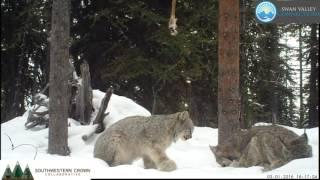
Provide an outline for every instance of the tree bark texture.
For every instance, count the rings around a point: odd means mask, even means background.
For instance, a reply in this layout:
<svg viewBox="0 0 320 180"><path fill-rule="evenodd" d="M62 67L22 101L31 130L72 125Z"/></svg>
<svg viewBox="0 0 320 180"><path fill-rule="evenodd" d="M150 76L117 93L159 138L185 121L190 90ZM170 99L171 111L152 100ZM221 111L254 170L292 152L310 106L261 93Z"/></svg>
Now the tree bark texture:
<svg viewBox="0 0 320 180"><path fill-rule="evenodd" d="M83 124L88 124L90 123L90 119L93 108L92 101L93 96L92 92L89 67L88 62L84 61L80 68L81 70L81 74L82 82L79 91L80 104L77 104L80 114L80 122Z"/></svg>
<svg viewBox="0 0 320 180"><path fill-rule="evenodd" d="M303 94L303 68L302 61L303 56L302 51L302 25L300 25L299 28L299 71L300 75L299 90L300 108L299 116L300 118L298 123L298 127L301 128L303 127L304 117L304 108L303 99L304 101Z"/></svg>
<svg viewBox="0 0 320 180"><path fill-rule="evenodd" d="M218 64L219 68L218 73L218 144L222 144L226 139L239 130L240 107L239 84L239 42L240 36L239 31L240 21L239 17L240 11L239 4L239 0L219 0L219 32L218 59Z"/></svg>
<svg viewBox="0 0 320 180"><path fill-rule="evenodd" d="M49 105L49 136L48 153L52 154L67 155L69 154L68 145L68 115L70 95L70 83L67 81L71 80L72 75L72 71L69 60L69 52L70 18L70 5L68 0L53 0L52 11L52 21L50 43L50 85L49 94L50 98Z"/></svg>
<svg viewBox="0 0 320 180"><path fill-rule="evenodd" d="M311 34L310 41L311 49L309 57L310 57L311 65L310 84L310 88L309 109L309 127L311 128L320 126L319 125L319 82L317 79L319 76L319 52L317 53L319 50L319 45L317 48L317 45L319 41L319 39L317 39L317 26L318 25L315 24L311 25Z"/></svg>

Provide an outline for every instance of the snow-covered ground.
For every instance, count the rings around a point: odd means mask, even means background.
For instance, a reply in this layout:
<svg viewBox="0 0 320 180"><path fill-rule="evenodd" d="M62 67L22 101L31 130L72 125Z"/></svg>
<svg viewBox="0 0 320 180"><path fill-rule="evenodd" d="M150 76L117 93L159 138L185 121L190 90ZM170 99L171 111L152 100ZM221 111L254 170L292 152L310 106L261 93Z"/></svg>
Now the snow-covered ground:
<svg viewBox="0 0 320 180"><path fill-rule="evenodd" d="M99 159L93 158L93 145L98 136L94 136L90 141L85 143L81 138L81 136L93 130L93 125L84 126L80 125L75 120L69 119L70 126L68 130L69 136L68 142L71 151L71 155L67 157L47 154L48 134L48 129L41 127L36 127L30 130L25 130L24 123L26 122L27 112L25 114L1 125L1 148L0 177L3 174L8 164L13 169L18 160L23 170L28 165L35 180L66 179L114 178L286 178L319 178L319 141L318 137L319 133L319 128L307 129L307 133L309 138L309 143L313 149L313 157L311 158L294 160L279 168L268 172L262 172L262 167L239 168L229 167L222 167L216 163L215 158L209 148L209 145L217 145L218 130L206 127L195 127L193 138L186 141L179 141L167 149L168 156L176 162L178 169L172 172L163 172L152 169L144 170L142 160L138 160L131 165L123 165L115 167L110 167L103 161ZM125 117L133 115L140 115L149 116L150 114L147 110L132 101L131 99L113 94L106 112L110 112L105 121L108 126ZM93 105L97 109L105 93L94 89ZM286 127L298 134L302 134L303 130L290 127ZM10 137L14 145L29 144L20 146L13 150L8 136ZM92 117L95 117L96 111Z"/></svg>

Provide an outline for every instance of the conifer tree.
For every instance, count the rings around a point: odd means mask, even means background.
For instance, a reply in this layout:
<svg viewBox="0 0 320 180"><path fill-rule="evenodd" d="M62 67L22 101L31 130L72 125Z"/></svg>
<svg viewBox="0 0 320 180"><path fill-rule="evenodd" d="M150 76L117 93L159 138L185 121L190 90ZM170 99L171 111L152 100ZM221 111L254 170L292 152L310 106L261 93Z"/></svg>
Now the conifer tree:
<svg viewBox="0 0 320 180"><path fill-rule="evenodd" d="M22 177L23 173L23 172L19 163L20 162L17 162L12 173L13 177L18 178Z"/></svg>
<svg viewBox="0 0 320 180"><path fill-rule="evenodd" d="M28 165L27 165L23 173L22 179L27 180L33 180L33 177Z"/></svg>
<svg viewBox="0 0 320 180"><path fill-rule="evenodd" d="M4 173L2 177L3 180L7 180L11 179L13 175L9 165L7 165L7 166Z"/></svg>

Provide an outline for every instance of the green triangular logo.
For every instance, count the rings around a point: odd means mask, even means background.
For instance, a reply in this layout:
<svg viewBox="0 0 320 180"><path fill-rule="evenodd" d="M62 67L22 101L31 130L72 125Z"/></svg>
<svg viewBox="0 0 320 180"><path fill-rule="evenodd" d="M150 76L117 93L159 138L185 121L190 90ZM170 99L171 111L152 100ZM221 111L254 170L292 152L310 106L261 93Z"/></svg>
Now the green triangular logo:
<svg viewBox="0 0 320 180"><path fill-rule="evenodd" d="M11 179L12 175L12 172L8 164L7 167L2 177L3 180L10 179Z"/></svg>
<svg viewBox="0 0 320 180"><path fill-rule="evenodd" d="M31 180L33 180L33 177L31 172L28 166L29 165L27 165L23 173L22 179Z"/></svg>
<svg viewBox="0 0 320 180"><path fill-rule="evenodd" d="M23 172L20 166L19 162L17 162L14 169L12 173L13 175L13 177L21 177L23 174Z"/></svg>

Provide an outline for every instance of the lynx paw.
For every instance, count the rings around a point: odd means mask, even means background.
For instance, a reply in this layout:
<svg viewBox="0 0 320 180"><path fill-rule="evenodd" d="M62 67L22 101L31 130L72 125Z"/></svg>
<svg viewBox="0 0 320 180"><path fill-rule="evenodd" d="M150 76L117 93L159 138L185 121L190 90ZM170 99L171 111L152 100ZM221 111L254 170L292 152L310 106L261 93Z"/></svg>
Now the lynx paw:
<svg viewBox="0 0 320 180"><path fill-rule="evenodd" d="M162 162L159 164L159 170L164 171L172 171L177 169L176 163L172 160L166 160Z"/></svg>
<svg viewBox="0 0 320 180"><path fill-rule="evenodd" d="M239 161L233 160L235 161L231 161L233 162L229 165L232 167L239 167L239 163L240 165Z"/></svg>

